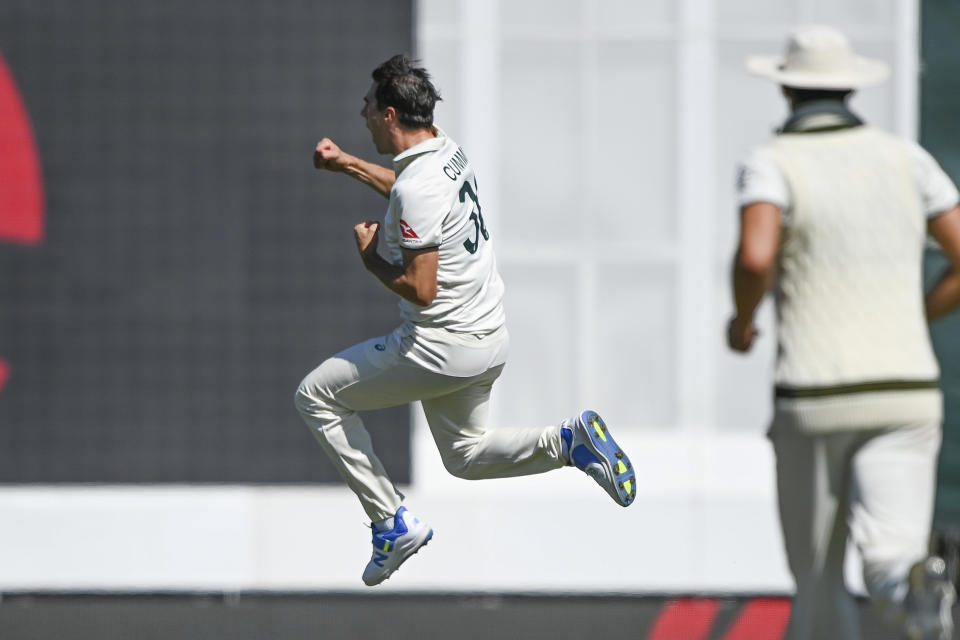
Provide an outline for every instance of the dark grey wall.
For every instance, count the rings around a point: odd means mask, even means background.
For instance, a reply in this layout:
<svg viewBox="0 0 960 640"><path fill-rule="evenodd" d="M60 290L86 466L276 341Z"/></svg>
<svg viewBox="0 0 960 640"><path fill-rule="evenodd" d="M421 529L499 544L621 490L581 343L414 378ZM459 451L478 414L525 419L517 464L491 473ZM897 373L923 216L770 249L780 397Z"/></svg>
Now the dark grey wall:
<svg viewBox="0 0 960 640"><path fill-rule="evenodd" d="M302 376L327 356L361 339L389 331L398 322L393 296L362 269L350 237L353 222L382 216L386 200L341 176L317 174L310 161L315 141L327 134L358 155L377 157L358 112L374 65L412 46L411 0L241 0L217 3L211 0L7 0L0 4L0 49L15 78L33 123L42 162L47 209L47 236L37 248L0 243L0 357L10 365L10 379L0 393L0 482L305 482L334 480L338 477L292 407L293 392ZM409 479L409 427L406 407L367 416L379 451L397 482Z"/></svg>
<svg viewBox="0 0 960 640"><path fill-rule="evenodd" d="M955 0L922 0L921 143L940 163L956 183L960 185L960 129L957 125L957 118L960 113L960 58L957 54L957 39L960 34L960 3ZM942 371L942 385L945 396L946 419L939 471L939 483L936 520L940 527L960 528L960 314L956 313L932 326L932 335ZM928 260L928 277L942 269L946 262L941 255L929 255Z"/></svg>
<svg viewBox="0 0 960 640"><path fill-rule="evenodd" d="M201 638L205 640L277 640L298 639L351 640L386 636L432 640L455 637L459 640L488 640L492 638L521 638L525 640L578 640L584 638L664 638L672 631L675 639L745 637L750 628L756 640L774 640L783 628L784 601L781 597L763 598L697 595L694 599L638 595L585 597L550 594L389 594L366 592L359 594L210 594L205 596L177 594L131 596L50 594L9 594L0 605L0 634L3 638L39 640L70 638L94 638L98 640L160 640ZM892 628L882 623L870 603L860 598L858 605L864 639L889 640L899 637ZM670 615L685 610L686 616Z"/></svg>

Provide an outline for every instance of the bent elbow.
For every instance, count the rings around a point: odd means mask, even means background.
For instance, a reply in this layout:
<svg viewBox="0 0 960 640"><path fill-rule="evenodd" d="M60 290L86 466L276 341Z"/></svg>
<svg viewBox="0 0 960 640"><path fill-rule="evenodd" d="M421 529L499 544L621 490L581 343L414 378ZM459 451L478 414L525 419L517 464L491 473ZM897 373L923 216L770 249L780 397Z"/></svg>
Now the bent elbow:
<svg viewBox="0 0 960 640"><path fill-rule="evenodd" d="M437 289L434 285L433 287L423 288L416 288L410 301L419 306L425 307L429 305L435 300L437 293Z"/></svg>
<svg viewBox="0 0 960 640"><path fill-rule="evenodd" d="M426 306L430 305L435 299L437 294L437 289L435 287L431 289L420 294L421 305Z"/></svg>
<svg viewBox="0 0 960 640"><path fill-rule="evenodd" d="M763 251L745 251L742 248L738 255L736 264L738 269L749 274L760 276L768 275L774 267L776 253Z"/></svg>

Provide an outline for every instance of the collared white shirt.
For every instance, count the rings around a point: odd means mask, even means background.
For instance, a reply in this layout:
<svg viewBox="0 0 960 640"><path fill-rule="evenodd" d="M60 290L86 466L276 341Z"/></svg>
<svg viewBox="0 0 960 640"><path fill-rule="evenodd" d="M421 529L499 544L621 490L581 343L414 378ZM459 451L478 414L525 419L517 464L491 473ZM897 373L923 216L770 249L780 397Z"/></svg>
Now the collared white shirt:
<svg viewBox="0 0 960 640"><path fill-rule="evenodd" d="M395 264L402 264L402 249L414 250L434 247L438 248L437 295L425 308L402 298L398 304L403 319L417 326L439 328L454 332L482 335L501 329L506 321L502 305L504 286L497 269L493 246L496 230L487 227L482 214L482 201L474 171L462 149L438 128L437 135L403 152L393 159L396 175L384 221L384 237L390 260Z"/></svg>

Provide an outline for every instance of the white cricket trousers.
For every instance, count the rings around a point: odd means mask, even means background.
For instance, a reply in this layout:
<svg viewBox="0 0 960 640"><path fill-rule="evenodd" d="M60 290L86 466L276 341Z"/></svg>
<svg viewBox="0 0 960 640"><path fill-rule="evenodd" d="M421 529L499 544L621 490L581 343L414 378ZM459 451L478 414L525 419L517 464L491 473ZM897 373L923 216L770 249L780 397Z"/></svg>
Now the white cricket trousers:
<svg viewBox="0 0 960 640"><path fill-rule="evenodd" d="M466 479L484 479L537 474L564 466L559 423L541 428L486 430L490 390L505 365L498 364L469 377L446 375L431 370L412 360L406 346L395 331L392 335L365 341L347 349L328 359L304 378L295 395L297 409L350 488L354 491L371 521L376 522L393 516L401 504L402 497L386 474L358 412L406 404L419 400L446 469L455 476ZM446 345L444 357L476 360L478 351L458 353L458 345Z"/></svg>
<svg viewBox="0 0 960 640"><path fill-rule="evenodd" d="M770 436L775 449L780 518L789 565L797 586L786 640L859 640L861 636L856 602L845 587L843 568L848 536L852 538L863 559L864 582L874 603L888 620L896 622L906 590L907 573L914 563L927 556L934 504L937 464L942 432L940 422L926 422L875 429L821 433L802 432L774 421Z"/></svg>

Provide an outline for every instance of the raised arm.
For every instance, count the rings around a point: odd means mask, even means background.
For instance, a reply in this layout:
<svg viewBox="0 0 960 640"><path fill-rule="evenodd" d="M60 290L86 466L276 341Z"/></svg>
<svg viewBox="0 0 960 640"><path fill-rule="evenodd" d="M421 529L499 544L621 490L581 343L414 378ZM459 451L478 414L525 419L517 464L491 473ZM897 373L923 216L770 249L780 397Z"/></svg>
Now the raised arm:
<svg viewBox="0 0 960 640"><path fill-rule="evenodd" d="M956 309L960 304L960 204L952 209L929 220L928 225L928 230L941 246L951 263L940 275L936 283L926 295L925 304L928 322L932 322Z"/></svg>
<svg viewBox="0 0 960 640"><path fill-rule="evenodd" d="M345 152L329 138L325 138L317 143L313 158L315 168L336 172L341 172L369 186L385 198L389 198L390 191L396 179L395 172L391 169L369 162Z"/></svg>

